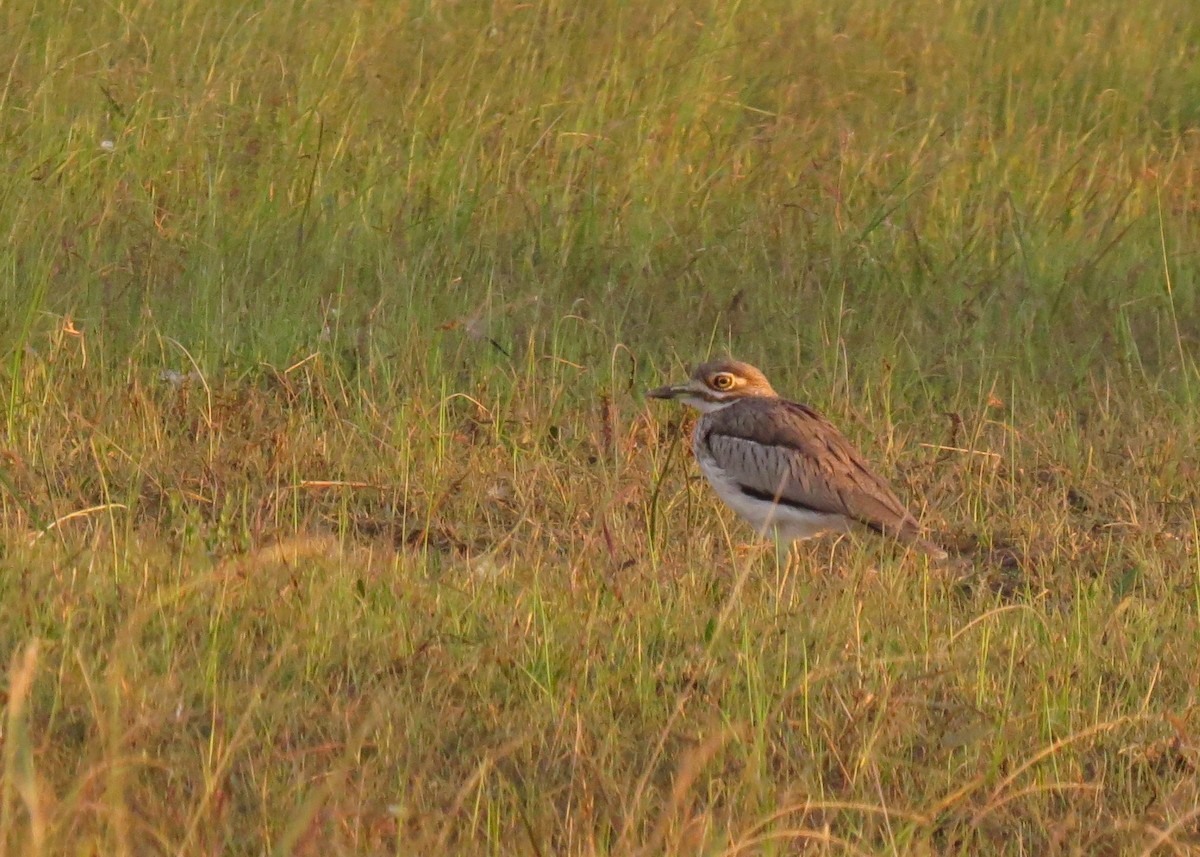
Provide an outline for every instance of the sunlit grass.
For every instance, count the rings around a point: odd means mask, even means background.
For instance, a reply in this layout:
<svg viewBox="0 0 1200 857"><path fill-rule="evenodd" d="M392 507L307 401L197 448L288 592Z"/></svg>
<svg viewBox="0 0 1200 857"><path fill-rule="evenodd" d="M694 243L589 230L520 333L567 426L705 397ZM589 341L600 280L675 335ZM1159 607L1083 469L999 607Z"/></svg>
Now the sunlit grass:
<svg viewBox="0 0 1200 857"><path fill-rule="evenodd" d="M0 843L15 853L778 854L1186 853L1200 842L1195 725L1200 569L1196 559L1196 228L1197 26L1186 2L745 4L205 3L7 4L0 10L1 292L0 651L5 657ZM851 435L949 544L977 545L972 569L945 571L864 538L808 543L786 567L713 499L689 460L685 414L644 404L642 390L708 354L729 350L764 367L779 389L817 405Z"/></svg>

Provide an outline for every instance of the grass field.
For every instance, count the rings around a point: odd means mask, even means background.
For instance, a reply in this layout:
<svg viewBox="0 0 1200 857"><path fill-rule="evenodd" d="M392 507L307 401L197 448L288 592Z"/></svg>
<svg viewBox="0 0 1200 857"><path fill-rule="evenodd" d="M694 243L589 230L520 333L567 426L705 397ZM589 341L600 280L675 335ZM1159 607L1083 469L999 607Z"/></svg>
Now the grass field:
<svg viewBox="0 0 1200 857"><path fill-rule="evenodd" d="M1200 851L1200 560L1197 556L1200 299L1200 22L1190 0L913 0L622 3L115 0L101 4L9 0L0 10L0 667L0 854L1179 855ZM707 356L729 352L763 367L779 389L828 413L947 542L972 547L970 569L949 571L865 537L805 543L785 566L717 501L690 461L686 414L641 395Z"/></svg>

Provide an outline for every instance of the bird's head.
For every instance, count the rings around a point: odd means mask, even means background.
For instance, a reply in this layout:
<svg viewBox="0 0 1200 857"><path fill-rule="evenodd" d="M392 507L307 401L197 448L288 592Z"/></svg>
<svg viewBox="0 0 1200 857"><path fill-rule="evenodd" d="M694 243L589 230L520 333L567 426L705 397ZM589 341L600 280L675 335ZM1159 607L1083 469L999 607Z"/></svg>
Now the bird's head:
<svg viewBox="0 0 1200 857"><path fill-rule="evenodd" d="M676 399L704 413L716 411L741 399L754 397L777 398L777 394L761 371L749 364L726 358L705 362L695 370L689 380L681 384L664 386L646 392L648 397L660 399Z"/></svg>

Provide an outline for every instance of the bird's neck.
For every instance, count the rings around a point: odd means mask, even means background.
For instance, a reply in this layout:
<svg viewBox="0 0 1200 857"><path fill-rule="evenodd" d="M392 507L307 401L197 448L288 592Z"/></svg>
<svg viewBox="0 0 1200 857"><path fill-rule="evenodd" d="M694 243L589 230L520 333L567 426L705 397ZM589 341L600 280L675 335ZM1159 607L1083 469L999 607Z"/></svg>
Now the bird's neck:
<svg viewBox="0 0 1200 857"><path fill-rule="evenodd" d="M726 400L712 401L698 397L689 397L683 401L687 405L704 414L709 414L714 413L734 404L741 399L730 399Z"/></svg>

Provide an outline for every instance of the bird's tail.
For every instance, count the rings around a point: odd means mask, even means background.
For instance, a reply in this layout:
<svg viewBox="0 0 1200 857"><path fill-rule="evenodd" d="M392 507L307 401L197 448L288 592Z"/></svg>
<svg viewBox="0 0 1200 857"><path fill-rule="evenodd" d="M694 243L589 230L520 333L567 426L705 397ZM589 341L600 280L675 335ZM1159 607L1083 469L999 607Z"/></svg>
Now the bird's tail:
<svg viewBox="0 0 1200 857"><path fill-rule="evenodd" d="M949 553L934 541L925 538L919 524L914 518L909 517L904 520L898 531L892 533L897 539L927 555L933 562L941 562L949 559Z"/></svg>
<svg viewBox="0 0 1200 857"><path fill-rule="evenodd" d="M921 538L917 538L910 541L909 544L926 554L933 562L942 562L949 559L949 553L937 544L927 539Z"/></svg>

